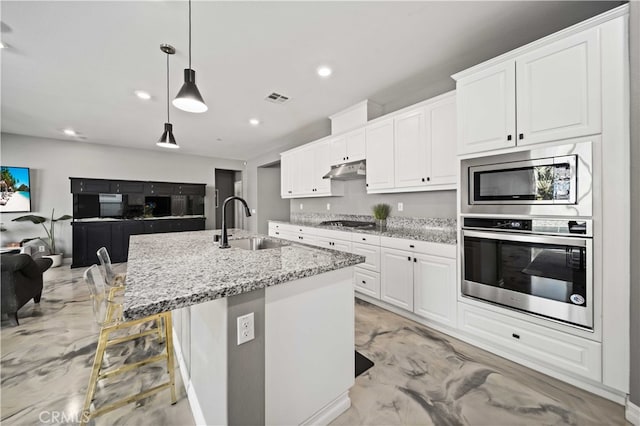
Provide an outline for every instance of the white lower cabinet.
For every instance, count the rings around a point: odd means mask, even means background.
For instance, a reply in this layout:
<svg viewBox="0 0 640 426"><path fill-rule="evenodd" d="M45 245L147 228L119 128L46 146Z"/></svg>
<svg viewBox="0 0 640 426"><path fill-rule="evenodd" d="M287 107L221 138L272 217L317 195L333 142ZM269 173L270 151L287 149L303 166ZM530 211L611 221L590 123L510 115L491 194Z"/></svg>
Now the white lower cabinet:
<svg viewBox="0 0 640 426"><path fill-rule="evenodd" d="M414 313L425 318L454 327L457 321L456 314L457 300L456 287L456 260L442 257L422 254L414 254L414 273Z"/></svg>
<svg viewBox="0 0 640 426"><path fill-rule="evenodd" d="M355 290L362 293L375 298L380 299L380 275L379 273L364 269L360 267L356 267L354 270L354 284Z"/></svg>
<svg viewBox="0 0 640 426"><path fill-rule="evenodd" d="M579 375L597 381L601 381L601 343L568 334L527 322L495 312L460 303L459 307L459 329L472 335L474 339L481 339L507 351L536 362L545 364L550 367Z"/></svg>
<svg viewBox="0 0 640 426"><path fill-rule="evenodd" d="M358 267L369 270L373 272L380 272L380 247L372 245L353 242L352 245L352 253L367 257L364 263L358 265Z"/></svg>
<svg viewBox="0 0 640 426"><path fill-rule="evenodd" d="M380 299L384 301L409 311L413 311L413 258L411 252L393 249L381 248L381 290Z"/></svg>

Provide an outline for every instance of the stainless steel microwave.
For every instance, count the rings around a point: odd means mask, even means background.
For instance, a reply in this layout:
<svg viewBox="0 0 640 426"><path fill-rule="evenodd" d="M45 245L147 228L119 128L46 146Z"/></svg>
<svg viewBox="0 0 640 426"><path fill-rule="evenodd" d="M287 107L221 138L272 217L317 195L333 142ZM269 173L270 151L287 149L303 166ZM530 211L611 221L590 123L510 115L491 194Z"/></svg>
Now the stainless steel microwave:
<svg viewBox="0 0 640 426"><path fill-rule="evenodd" d="M461 209L463 214L481 214L542 215L582 217L592 215L592 158L590 141L580 143L465 160L462 161L462 204Z"/></svg>

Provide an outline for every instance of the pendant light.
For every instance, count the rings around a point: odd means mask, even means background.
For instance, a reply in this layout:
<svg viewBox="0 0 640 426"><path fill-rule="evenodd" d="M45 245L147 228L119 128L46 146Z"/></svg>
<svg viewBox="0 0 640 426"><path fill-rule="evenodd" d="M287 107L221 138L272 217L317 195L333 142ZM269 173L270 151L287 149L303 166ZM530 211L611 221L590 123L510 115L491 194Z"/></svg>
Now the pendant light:
<svg viewBox="0 0 640 426"><path fill-rule="evenodd" d="M167 72L167 121L164 125L164 131L160 139L155 145L165 148L171 148L176 149L180 146L177 144L172 131L172 124L170 123L169 108L169 95L170 97L169 88L169 55L175 54L175 49L173 46L166 44L161 44L160 49L166 54Z"/></svg>
<svg viewBox="0 0 640 426"><path fill-rule="evenodd" d="M173 101L173 105L178 108L187 112L200 113L207 111L208 109L195 83L195 72L191 67L191 0L189 0L189 67L184 70L184 84Z"/></svg>

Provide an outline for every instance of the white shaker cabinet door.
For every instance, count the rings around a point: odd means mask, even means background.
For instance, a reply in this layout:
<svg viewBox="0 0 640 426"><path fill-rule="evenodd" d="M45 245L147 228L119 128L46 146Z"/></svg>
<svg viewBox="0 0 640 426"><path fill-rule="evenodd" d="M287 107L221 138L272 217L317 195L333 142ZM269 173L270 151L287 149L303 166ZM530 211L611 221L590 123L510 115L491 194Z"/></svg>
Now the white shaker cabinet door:
<svg viewBox="0 0 640 426"><path fill-rule="evenodd" d="M504 148L515 146L516 133L515 88L515 61L507 61L503 63L461 79L457 83L458 139L458 154L472 153Z"/></svg>
<svg viewBox="0 0 640 426"><path fill-rule="evenodd" d="M321 143L314 145L313 150L313 166L307 170L307 173L312 173L312 181L313 179L312 188L312 195L318 195L322 194L327 195L331 195L331 179L323 179L323 177L331 168L330 154L331 148L328 140Z"/></svg>
<svg viewBox="0 0 640 426"><path fill-rule="evenodd" d="M414 265L414 313L425 318L450 326L455 327L457 319L456 308L457 304L456 285L456 260L448 258L420 254L416 254Z"/></svg>
<svg viewBox="0 0 640 426"><path fill-rule="evenodd" d="M426 106L426 121L427 147L428 151L427 155L430 166L430 170L427 179L427 183L431 185L436 185L455 184L457 180L458 165L456 156L457 146L456 95L453 94L447 98Z"/></svg>
<svg viewBox="0 0 640 426"><path fill-rule="evenodd" d="M425 109L421 107L397 116L394 118L395 141L395 149L394 153L395 161L395 188L425 186L429 175L429 163L427 157L427 141L425 131Z"/></svg>
<svg viewBox="0 0 640 426"><path fill-rule="evenodd" d="M413 311L413 258L410 252L383 248L381 252L381 300L409 311Z"/></svg>
<svg viewBox="0 0 640 426"><path fill-rule="evenodd" d="M387 120L380 121L366 127L366 158L367 162L366 185L368 190L387 189L394 187L394 123L392 118Z"/></svg>
<svg viewBox="0 0 640 426"><path fill-rule="evenodd" d="M333 138L329 141L330 151L330 164L334 165L342 164L348 161L345 159L347 158L346 151L347 151L346 138L344 134L335 138Z"/></svg>
<svg viewBox="0 0 640 426"><path fill-rule="evenodd" d="M601 94L599 29L595 28L572 36L535 50L516 59L517 102L518 122L518 145L531 144L601 133Z"/></svg>
<svg viewBox="0 0 640 426"><path fill-rule="evenodd" d="M365 159L366 152L365 133L365 129L361 128L348 133L345 135L346 141L346 158L347 162L352 162Z"/></svg>

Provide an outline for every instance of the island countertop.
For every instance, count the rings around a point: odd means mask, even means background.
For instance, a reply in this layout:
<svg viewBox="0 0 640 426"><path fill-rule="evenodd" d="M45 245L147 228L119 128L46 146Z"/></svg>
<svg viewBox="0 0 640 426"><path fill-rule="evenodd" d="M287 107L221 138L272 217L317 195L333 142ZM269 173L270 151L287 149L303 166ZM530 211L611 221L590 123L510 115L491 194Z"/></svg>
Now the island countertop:
<svg viewBox="0 0 640 426"><path fill-rule="evenodd" d="M125 285L124 312L125 319L135 319L212 300L235 295L334 270L355 265L366 260L363 256L332 250L324 249L264 236L265 238L282 242L283 247L253 251L236 248L220 249L219 244L213 242L214 234L219 234L220 230L139 235L131 236ZM230 240L262 235L249 233L241 230L229 230Z"/></svg>

